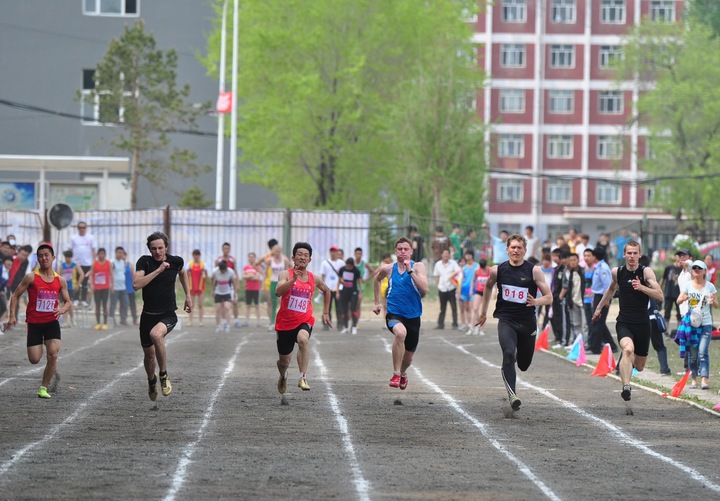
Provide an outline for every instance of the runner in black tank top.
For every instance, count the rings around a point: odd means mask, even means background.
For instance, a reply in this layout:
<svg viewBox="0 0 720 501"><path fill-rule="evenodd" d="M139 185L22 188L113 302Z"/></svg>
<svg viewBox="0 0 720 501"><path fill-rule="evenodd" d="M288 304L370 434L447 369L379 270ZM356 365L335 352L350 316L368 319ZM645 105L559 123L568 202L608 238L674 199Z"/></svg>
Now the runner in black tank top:
<svg viewBox="0 0 720 501"><path fill-rule="evenodd" d="M534 352L537 327L536 310L535 306L552 304L552 295L540 267L525 261L526 239L520 235L511 235L507 241L507 249L509 260L491 268L489 278L486 284L486 291L491 291L497 282L498 291L494 317L498 319L498 337L503 356L503 360L501 372L512 410L519 410L521 402L516 393L516 379L515 362L521 371L526 371L531 364ZM491 293L483 294L478 323L481 327L486 322L488 305ZM543 295L536 299L538 289Z"/></svg>
<svg viewBox="0 0 720 501"><path fill-rule="evenodd" d="M626 264L620 268L616 267L612 269L612 283L604 294L593 315L593 320L599 318L603 308L609 304L616 291L618 291L620 311L617 318L616 329L619 344L622 350L622 355L619 364L620 377L623 385L621 396L626 402L631 399L630 379L634 368L641 372L644 368L649 350L651 327L647 312L648 296L660 302L663 298L663 293L651 268L640 266L639 261L641 254L640 244L634 240L625 245L623 256Z"/></svg>

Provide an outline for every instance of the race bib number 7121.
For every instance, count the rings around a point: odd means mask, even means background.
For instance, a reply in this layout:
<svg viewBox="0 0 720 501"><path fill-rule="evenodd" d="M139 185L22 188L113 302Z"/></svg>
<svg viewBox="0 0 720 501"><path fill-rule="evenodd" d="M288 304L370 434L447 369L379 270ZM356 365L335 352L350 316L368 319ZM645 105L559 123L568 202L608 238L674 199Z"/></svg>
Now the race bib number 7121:
<svg viewBox="0 0 720 501"><path fill-rule="evenodd" d="M502 296L505 301L524 304L527 303L528 293L528 288L524 287L520 287L509 285L502 285Z"/></svg>

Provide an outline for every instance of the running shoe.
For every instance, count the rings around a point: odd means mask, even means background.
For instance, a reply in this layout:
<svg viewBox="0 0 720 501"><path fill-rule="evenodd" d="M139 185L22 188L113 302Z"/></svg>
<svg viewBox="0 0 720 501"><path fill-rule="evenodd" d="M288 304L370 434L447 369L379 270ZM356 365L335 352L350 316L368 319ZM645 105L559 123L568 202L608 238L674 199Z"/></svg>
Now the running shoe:
<svg viewBox="0 0 720 501"><path fill-rule="evenodd" d="M287 377L284 377L280 376L277 383L277 387L278 391L280 394L284 394L286 392L287 388Z"/></svg>
<svg viewBox="0 0 720 501"><path fill-rule="evenodd" d="M348 328L346 327L344 327L341 331L340 333L342 334L346 334L348 332Z"/></svg>
<svg viewBox="0 0 720 501"><path fill-rule="evenodd" d="M37 394L39 398L50 399L52 396L44 386L41 386L38 391Z"/></svg>
<svg viewBox="0 0 720 501"><path fill-rule="evenodd" d="M311 389L305 378L300 378L298 382L298 387L302 389L304 391L308 391Z"/></svg>
<svg viewBox="0 0 720 501"><path fill-rule="evenodd" d="M407 388L408 384L408 377L406 376L400 376L399 386L400 390L404 390Z"/></svg>
<svg viewBox="0 0 720 501"><path fill-rule="evenodd" d="M389 385L390 387L394 387L396 388L400 386L401 380L401 376L398 374L394 374L390 380Z"/></svg>
<svg viewBox="0 0 720 501"><path fill-rule="evenodd" d="M102 324L102 325L101 329L103 330L107 330L108 328L107 324Z"/></svg>
<svg viewBox="0 0 720 501"><path fill-rule="evenodd" d="M624 385L621 393L621 397L626 401L630 401L631 399L631 387L629 384L625 385Z"/></svg>
<svg viewBox="0 0 720 501"><path fill-rule="evenodd" d="M357 335L358 332L357 327L352 327L351 333L354 335Z"/></svg>
<svg viewBox="0 0 720 501"><path fill-rule="evenodd" d="M233 326L236 328L240 328L241 326L240 321L239 323L239 319L235 319L234 322Z"/></svg>
<svg viewBox="0 0 720 501"><path fill-rule="evenodd" d="M225 324L225 330L224 328L225 333L229 333L230 331L230 326L229 324Z"/></svg>
<svg viewBox="0 0 720 501"><path fill-rule="evenodd" d="M249 327L249 323L247 321L240 324L240 328L245 328Z"/></svg>
<svg viewBox="0 0 720 501"><path fill-rule="evenodd" d="M160 377L161 389L163 396L168 396L172 391L172 385L167 375Z"/></svg>
<svg viewBox="0 0 720 501"><path fill-rule="evenodd" d="M148 381L149 386L148 391L148 395L151 401L156 401L158 395L157 386L157 377L153 377L152 381Z"/></svg>
<svg viewBox="0 0 720 501"><path fill-rule="evenodd" d="M102 326L101 324L96 324L94 328L96 330L100 330Z"/></svg>
<svg viewBox="0 0 720 501"><path fill-rule="evenodd" d="M216 325L215 329L215 333L217 333L221 332L222 328L220 325Z"/></svg>
<svg viewBox="0 0 720 501"><path fill-rule="evenodd" d="M509 399L510 405L513 411L516 411L520 409L522 403L520 399L515 395L514 394L509 396Z"/></svg>

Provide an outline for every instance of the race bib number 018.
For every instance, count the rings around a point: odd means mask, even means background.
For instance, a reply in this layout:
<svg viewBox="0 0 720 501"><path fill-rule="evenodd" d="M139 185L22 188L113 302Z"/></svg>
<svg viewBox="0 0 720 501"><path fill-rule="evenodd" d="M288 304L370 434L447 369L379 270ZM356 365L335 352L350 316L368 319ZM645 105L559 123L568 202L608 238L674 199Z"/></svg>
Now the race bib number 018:
<svg viewBox="0 0 720 501"><path fill-rule="evenodd" d="M502 285L502 296L505 301L523 304L527 303L528 292L528 288L509 285Z"/></svg>
<svg viewBox="0 0 720 501"><path fill-rule="evenodd" d="M56 291L44 290L39 290L37 295L36 306L36 312L52 312L54 311L58 296Z"/></svg>
<svg viewBox="0 0 720 501"><path fill-rule="evenodd" d="M309 299L307 298L291 295L290 295L288 303L288 310L294 311L302 313L306 313L308 311Z"/></svg>

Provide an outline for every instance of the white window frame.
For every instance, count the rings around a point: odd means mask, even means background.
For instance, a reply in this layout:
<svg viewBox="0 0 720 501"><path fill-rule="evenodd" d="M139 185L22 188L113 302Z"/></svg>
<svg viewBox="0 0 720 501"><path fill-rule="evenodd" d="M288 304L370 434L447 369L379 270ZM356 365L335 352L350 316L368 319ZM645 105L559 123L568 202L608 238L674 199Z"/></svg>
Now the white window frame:
<svg viewBox="0 0 720 501"><path fill-rule="evenodd" d="M622 159L624 146L622 138L615 136L607 136L603 135L598 137L597 142L597 158L607 160L618 160Z"/></svg>
<svg viewBox="0 0 720 501"><path fill-rule="evenodd" d="M551 5L551 22L555 24L576 24L576 14L577 10L576 5L576 0L552 0Z"/></svg>
<svg viewBox="0 0 720 501"><path fill-rule="evenodd" d="M498 158L524 158L524 136L521 134L500 134L498 144Z"/></svg>
<svg viewBox="0 0 720 501"><path fill-rule="evenodd" d="M100 121L100 95L92 95L94 88L85 88L84 74L83 76L83 88L81 91L81 117L82 115L81 123L84 125L114 125L113 123ZM118 122L124 122L124 107L120 106L118 110ZM133 95L131 91L123 91L123 97L127 98ZM103 94L109 94L108 90L100 93ZM121 73L121 79L125 78ZM97 81L97 75L94 80Z"/></svg>
<svg viewBox="0 0 720 501"><path fill-rule="evenodd" d="M572 202L572 182L564 179L549 179L547 183L546 192L546 202L556 204L568 204Z"/></svg>
<svg viewBox="0 0 720 501"><path fill-rule="evenodd" d="M619 184L603 180L598 180L596 186L596 203L600 205L619 205L622 200L622 193Z"/></svg>
<svg viewBox="0 0 720 501"><path fill-rule="evenodd" d="M575 46L571 44L554 44L550 46L550 67L560 69L570 69L575 67Z"/></svg>
<svg viewBox="0 0 720 501"><path fill-rule="evenodd" d="M524 68L526 65L526 46L523 44L502 44L500 56L501 67L508 68Z"/></svg>
<svg viewBox="0 0 720 501"><path fill-rule="evenodd" d="M598 103L598 110L600 114L615 115L621 115L624 111L624 99L623 92L618 90L607 90L599 92Z"/></svg>
<svg viewBox="0 0 720 501"><path fill-rule="evenodd" d="M92 16L123 17L140 17L140 8L141 0L134 0L136 5L136 12L132 13L128 13L126 12L128 0L117 0L120 5L122 11L118 12L103 11L103 3L111 0L81 0L82 2L83 15Z"/></svg>
<svg viewBox="0 0 720 501"><path fill-rule="evenodd" d="M550 113L565 114L569 114L574 112L574 91L570 90L549 90L548 101L548 109ZM569 104L569 106L565 105Z"/></svg>
<svg viewBox="0 0 720 501"><path fill-rule="evenodd" d="M626 0L602 0L601 9L600 22L603 24L626 24L626 15L627 9Z"/></svg>
<svg viewBox="0 0 720 501"><path fill-rule="evenodd" d="M527 19L527 9L526 0L502 0L502 21L508 23L525 23Z"/></svg>
<svg viewBox="0 0 720 501"><path fill-rule="evenodd" d="M623 57L623 53L622 46L618 45L604 45L600 46L599 53L599 69L608 69L613 61L620 61Z"/></svg>
<svg viewBox="0 0 720 501"><path fill-rule="evenodd" d="M514 202L516 203L524 201L524 182L520 179L499 179L497 186L497 202Z"/></svg>
<svg viewBox="0 0 720 501"><path fill-rule="evenodd" d="M500 89L499 106L501 113L524 113L526 109L525 89Z"/></svg>
<svg viewBox="0 0 720 501"><path fill-rule="evenodd" d="M547 152L548 158L559 159L572 159L574 154L573 135L550 135L547 139Z"/></svg>
<svg viewBox="0 0 720 501"><path fill-rule="evenodd" d="M650 0L649 16L650 20L656 22L674 23L676 19L675 6L674 0Z"/></svg>

